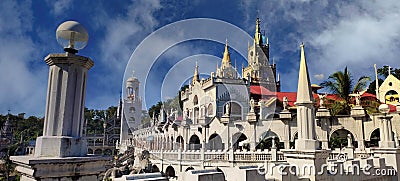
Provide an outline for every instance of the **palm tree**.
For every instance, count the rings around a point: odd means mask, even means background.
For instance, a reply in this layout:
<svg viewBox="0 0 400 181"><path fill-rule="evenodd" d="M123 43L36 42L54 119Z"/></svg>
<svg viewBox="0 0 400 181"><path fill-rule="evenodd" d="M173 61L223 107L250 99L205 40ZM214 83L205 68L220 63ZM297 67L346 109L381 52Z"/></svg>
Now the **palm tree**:
<svg viewBox="0 0 400 181"><path fill-rule="evenodd" d="M363 76L359 78L357 82L354 82L350 73L347 68L346 66L344 70L345 71L338 71L330 75L328 79L322 83L321 82L321 86L325 87L333 93L339 96L343 101L344 102L340 102L336 101L337 107L341 109L340 111L335 111L338 113L344 113L349 114L351 109L350 105L351 103L351 96L348 94L356 93L363 90L367 85L367 82L370 81L370 77L366 76Z"/></svg>

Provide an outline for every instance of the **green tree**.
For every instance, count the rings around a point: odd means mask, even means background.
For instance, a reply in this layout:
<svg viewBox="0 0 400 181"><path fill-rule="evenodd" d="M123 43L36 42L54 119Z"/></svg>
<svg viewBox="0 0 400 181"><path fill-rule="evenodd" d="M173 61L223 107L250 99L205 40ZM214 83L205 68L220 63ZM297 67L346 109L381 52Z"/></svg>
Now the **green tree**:
<svg viewBox="0 0 400 181"><path fill-rule="evenodd" d="M160 101L158 103L150 107L148 113L149 111L149 115L152 119L154 114L157 118L160 113L161 107L163 103Z"/></svg>
<svg viewBox="0 0 400 181"><path fill-rule="evenodd" d="M377 70L378 75L384 78L385 80L388 77L389 73L389 67L388 65L384 65L384 66L378 69ZM395 68L391 67L390 68L390 73L397 78L400 79L400 69Z"/></svg>
<svg viewBox="0 0 400 181"><path fill-rule="evenodd" d="M325 81L320 85L326 88L333 93L339 96L343 101L336 101L335 104L340 104L341 106L338 105L336 106L338 110L334 110L334 112L339 113L350 114L351 106L350 108L351 100L351 96L348 94L355 93L361 91L366 87L367 83L370 79L368 76L363 76L359 78L357 82L354 82L354 81L350 73L347 68L346 66L344 70L345 71L338 71L334 73L329 76L328 80Z"/></svg>

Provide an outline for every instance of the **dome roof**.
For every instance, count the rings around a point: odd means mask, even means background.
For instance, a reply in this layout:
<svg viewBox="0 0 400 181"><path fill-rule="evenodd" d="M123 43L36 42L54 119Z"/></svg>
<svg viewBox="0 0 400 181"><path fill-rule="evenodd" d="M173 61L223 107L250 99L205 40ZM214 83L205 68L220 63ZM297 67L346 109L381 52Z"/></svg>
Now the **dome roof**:
<svg viewBox="0 0 400 181"><path fill-rule="evenodd" d="M135 82L139 80L135 77L129 77L127 80L127 82Z"/></svg>

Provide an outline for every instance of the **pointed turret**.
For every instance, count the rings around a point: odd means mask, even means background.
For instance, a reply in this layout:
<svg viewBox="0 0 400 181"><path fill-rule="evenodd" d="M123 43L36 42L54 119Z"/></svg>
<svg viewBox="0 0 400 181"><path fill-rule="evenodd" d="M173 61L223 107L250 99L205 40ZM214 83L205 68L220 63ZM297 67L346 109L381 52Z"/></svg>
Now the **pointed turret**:
<svg viewBox="0 0 400 181"><path fill-rule="evenodd" d="M198 65L196 60L196 65L194 75L192 81L193 85L194 83L199 81L199 78Z"/></svg>
<svg viewBox="0 0 400 181"><path fill-rule="evenodd" d="M226 39L225 49L222 60L222 66L228 66L226 65L231 64L230 58L230 54L228 48L228 42Z"/></svg>
<svg viewBox="0 0 400 181"><path fill-rule="evenodd" d="M304 48L304 44L302 43L300 46L301 50L300 61L299 75L298 84L297 98L296 102L299 103L313 103L314 101L314 99L312 93L311 85L309 77L307 65L306 61Z"/></svg>
<svg viewBox="0 0 400 181"><path fill-rule="evenodd" d="M262 39L260 27L260 21L258 17L256 20L256 28L254 38L254 43L260 45L264 44L262 43Z"/></svg>

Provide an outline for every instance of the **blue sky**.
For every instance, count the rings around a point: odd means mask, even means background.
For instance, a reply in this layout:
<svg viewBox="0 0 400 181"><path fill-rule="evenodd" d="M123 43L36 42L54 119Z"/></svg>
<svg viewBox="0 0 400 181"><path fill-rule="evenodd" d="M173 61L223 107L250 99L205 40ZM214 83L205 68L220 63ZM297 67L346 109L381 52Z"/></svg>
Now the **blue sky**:
<svg viewBox="0 0 400 181"><path fill-rule="evenodd" d="M313 83L319 83L327 78L333 72L348 66L356 80L361 75L373 75L373 64L397 67L400 47L400 2L396 0L376 1L359 1L297 0L223 1L219 0L207 1L194 0L186 1L141 0L133 1L86 1L62 0L23 1L1 0L0 5L0 67L0 113L5 114L9 108L14 113L25 112L30 115L43 116L45 109L45 98L47 86L48 67L42 59L48 54L62 52L62 48L56 43L55 32L58 25L67 20L75 20L81 23L87 28L89 35L89 45L78 53L92 58L95 63L89 74L86 101L87 108L102 109L117 104L126 65L137 45L151 33L167 24L190 18L212 18L225 21L239 27L252 35L254 31L255 18L259 16L262 22L261 28L266 31L270 44L270 56L277 62L282 82L282 91L296 91L296 86L299 55L299 43L304 42L306 46L306 54ZM207 54L217 57L222 57L223 45L215 42L195 41L188 41L171 48L158 59L162 68L164 61L176 57L180 60L188 56L199 54ZM240 62L241 58L234 54L233 58ZM156 96L149 102L154 102L161 98ZM193 69L195 63L191 61L193 65L188 65L188 69ZM236 37L222 37L232 39Z"/></svg>

